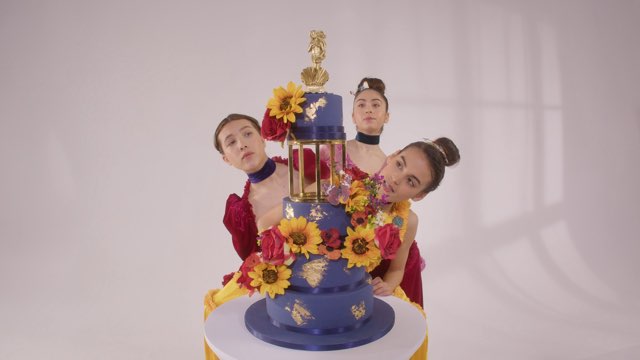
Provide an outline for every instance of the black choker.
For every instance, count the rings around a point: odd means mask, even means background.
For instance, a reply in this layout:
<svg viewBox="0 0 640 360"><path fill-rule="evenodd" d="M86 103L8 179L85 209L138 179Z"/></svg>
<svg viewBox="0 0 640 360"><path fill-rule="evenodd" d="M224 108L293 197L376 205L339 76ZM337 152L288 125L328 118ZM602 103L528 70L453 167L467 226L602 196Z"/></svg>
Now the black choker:
<svg viewBox="0 0 640 360"><path fill-rule="evenodd" d="M275 161L270 158L268 158L262 168L256 172L247 175L251 183L258 183L272 175L276 169L276 165Z"/></svg>
<svg viewBox="0 0 640 360"><path fill-rule="evenodd" d="M368 135L361 132L357 132L357 134L355 138L356 141L366 144L373 145L378 145L380 141L380 135Z"/></svg>

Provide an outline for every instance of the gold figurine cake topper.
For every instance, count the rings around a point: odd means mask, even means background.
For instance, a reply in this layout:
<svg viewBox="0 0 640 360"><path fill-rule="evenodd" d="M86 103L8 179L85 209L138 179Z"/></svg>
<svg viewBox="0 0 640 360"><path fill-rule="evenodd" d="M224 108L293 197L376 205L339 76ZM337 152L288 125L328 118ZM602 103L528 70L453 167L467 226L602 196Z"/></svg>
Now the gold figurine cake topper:
<svg viewBox="0 0 640 360"><path fill-rule="evenodd" d="M326 37L323 31L319 30L312 30L310 33L310 41L308 51L311 55L313 66L304 68L301 74L302 81L306 86L308 92L325 92L323 87L329 78L329 74L325 69L321 67L321 62L325 59L326 53L325 49L326 45L325 39Z"/></svg>

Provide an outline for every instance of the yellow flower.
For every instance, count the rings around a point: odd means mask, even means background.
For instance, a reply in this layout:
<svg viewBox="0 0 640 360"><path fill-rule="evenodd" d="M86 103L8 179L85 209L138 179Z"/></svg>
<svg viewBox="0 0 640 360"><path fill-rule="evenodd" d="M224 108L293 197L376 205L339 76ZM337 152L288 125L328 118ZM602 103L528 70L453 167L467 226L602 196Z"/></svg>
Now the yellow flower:
<svg viewBox="0 0 640 360"><path fill-rule="evenodd" d="M351 227L347 228L347 236L344 244L345 248L342 251L342 257L348 259L348 268L355 266L364 266L368 272L372 270L381 262L381 255L380 251L374 242L375 236L374 230L371 228L362 226L358 226L354 231Z"/></svg>
<svg viewBox="0 0 640 360"><path fill-rule="evenodd" d="M309 258L309 253L314 254L318 254L318 245L323 242L320 233L321 233L315 222L307 222L306 218L301 216L297 218L287 219L282 219L278 227L278 228L283 236L286 238L292 252L304 254L306 258Z"/></svg>
<svg viewBox="0 0 640 360"><path fill-rule="evenodd" d="M286 90L281 86L273 90L274 97L269 100L267 106L270 111L269 116L274 116L278 119L282 119L284 123L288 122L293 123L295 122L295 114L304 112L300 104L307 100L303 97L304 93L301 86L296 86L293 82L289 82Z"/></svg>
<svg viewBox="0 0 640 360"><path fill-rule="evenodd" d="M249 272L249 276L253 279L250 284L252 286L259 289L260 292L263 296L266 291L272 299L277 294L284 294L284 289L288 288L291 283L287 280L291 277L292 271L285 265L279 265L279 266L266 263L261 263L256 265L253 271Z"/></svg>
<svg viewBox="0 0 640 360"><path fill-rule="evenodd" d="M407 226L408 217L410 210L411 204L408 200L404 200L393 204L388 212L384 212L384 224L392 223L397 226L400 230L400 237L403 241Z"/></svg>
<svg viewBox="0 0 640 360"><path fill-rule="evenodd" d="M364 210L364 209L368 203L368 193L363 183L358 180L354 180L351 185L350 190L350 194L345 204L346 210L349 213L359 212Z"/></svg>
<svg viewBox="0 0 640 360"><path fill-rule="evenodd" d="M409 200L405 200L396 203L395 202L393 207L395 211L396 211L400 214L405 214L409 212L411 205L411 204Z"/></svg>

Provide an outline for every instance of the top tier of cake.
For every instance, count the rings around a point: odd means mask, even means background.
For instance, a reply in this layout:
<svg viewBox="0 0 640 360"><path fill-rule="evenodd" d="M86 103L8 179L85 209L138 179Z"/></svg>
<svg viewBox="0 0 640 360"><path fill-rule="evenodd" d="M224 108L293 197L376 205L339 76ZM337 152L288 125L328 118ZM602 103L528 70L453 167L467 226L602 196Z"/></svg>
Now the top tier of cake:
<svg viewBox="0 0 640 360"><path fill-rule="evenodd" d="M302 104L303 112L297 115L295 124L292 128L291 131L296 140L301 141L334 140L346 140L343 124L342 107L342 97L338 95L329 93L305 93L306 101Z"/></svg>

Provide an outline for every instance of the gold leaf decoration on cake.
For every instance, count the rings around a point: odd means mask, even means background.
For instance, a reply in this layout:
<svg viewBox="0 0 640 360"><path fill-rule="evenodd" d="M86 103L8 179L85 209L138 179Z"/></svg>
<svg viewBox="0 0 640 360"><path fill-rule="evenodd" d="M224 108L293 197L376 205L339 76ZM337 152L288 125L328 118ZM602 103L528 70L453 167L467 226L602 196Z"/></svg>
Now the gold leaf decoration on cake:
<svg viewBox="0 0 640 360"><path fill-rule="evenodd" d="M364 301L361 301L359 305L352 305L351 310L352 313L356 320L358 320L363 317L366 313L366 307L364 303Z"/></svg>
<svg viewBox="0 0 640 360"><path fill-rule="evenodd" d="M326 271L328 267L328 260L324 257L311 261L307 263L302 266L302 270L298 275L303 278L308 282L311 287L317 287L323 279L325 275Z"/></svg>
<svg viewBox="0 0 640 360"><path fill-rule="evenodd" d="M308 67L303 69L301 73L301 78L304 83L308 85L307 88L307 92L317 93L324 92L324 88L323 86L329 79L329 73L323 68Z"/></svg>
<svg viewBox="0 0 640 360"><path fill-rule="evenodd" d="M312 206L308 218L309 221L314 221L316 222L322 220L326 215L327 217L328 213L322 210L321 204L317 204Z"/></svg>
<svg viewBox="0 0 640 360"><path fill-rule="evenodd" d="M296 299L294 303L293 308L288 307L290 306L285 307L285 310L291 313L291 317L296 323L299 326L305 325L309 320L315 319L311 313L299 299Z"/></svg>
<svg viewBox="0 0 640 360"><path fill-rule="evenodd" d="M317 111L321 108L326 106L327 102L326 98L323 96L315 102L308 105L304 111L305 115L304 119L306 122L310 122L314 121L317 116Z"/></svg>
<svg viewBox="0 0 640 360"><path fill-rule="evenodd" d="M285 212L285 218L290 220L291 219L295 217L294 212L294 210L291 204L290 203L286 205Z"/></svg>

